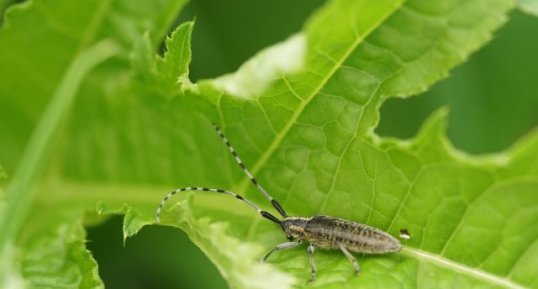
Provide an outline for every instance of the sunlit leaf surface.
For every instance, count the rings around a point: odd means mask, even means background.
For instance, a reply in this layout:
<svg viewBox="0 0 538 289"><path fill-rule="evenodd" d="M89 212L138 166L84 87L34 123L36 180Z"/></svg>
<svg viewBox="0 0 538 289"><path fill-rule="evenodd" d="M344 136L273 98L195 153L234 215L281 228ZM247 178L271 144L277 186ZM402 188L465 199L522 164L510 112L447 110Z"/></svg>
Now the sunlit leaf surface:
<svg viewBox="0 0 538 289"><path fill-rule="evenodd" d="M266 251L286 239L277 226L262 219L256 212L231 197L207 193L188 193L170 200L162 215L163 224L181 228L205 252L233 288L537 288L538 222L538 135L530 134L504 153L487 156L469 156L454 149L445 137L447 110L441 109L429 117L415 137L406 141L375 136L373 131L379 120L379 107L390 97L408 97L424 91L491 38L493 31L505 21L505 14L515 3L508 1L351 1L330 1L310 18L300 33L261 52L233 74L192 84L188 77L191 32L197 26L190 22L180 25L166 42L166 54L156 57L155 36L134 30L136 42L127 67L126 58L101 66L80 88L77 102L62 132L30 219L19 239L21 275L38 288L55 288L58 283L70 287L99 288L94 262L84 247L84 233L81 229L83 211L96 208L101 213L125 213L124 235L129 238L144 226L154 224L154 211L164 195L176 187L193 186L217 187L241 193L267 210L274 211L250 183L213 130L211 123L219 124L251 172L291 215L302 216L325 214L365 223L397 236L400 228L407 228L413 236L401 253L378 256L357 256L363 272L356 278L347 259L339 252L318 250L314 256L318 271L316 283L307 284L310 272L305 247L277 253L266 263L257 262ZM13 10L11 22L44 10L30 6ZM41 107L27 105L24 97L6 99L30 115ZM9 132L21 142L32 131ZM55 80L52 73L41 82L54 88ZM40 65L51 64L44 59L35 61ZM28 116L28 128L37 119ZM17 28L5 26L3 34ZM27 85L28 93L40 91Z"/></svg>

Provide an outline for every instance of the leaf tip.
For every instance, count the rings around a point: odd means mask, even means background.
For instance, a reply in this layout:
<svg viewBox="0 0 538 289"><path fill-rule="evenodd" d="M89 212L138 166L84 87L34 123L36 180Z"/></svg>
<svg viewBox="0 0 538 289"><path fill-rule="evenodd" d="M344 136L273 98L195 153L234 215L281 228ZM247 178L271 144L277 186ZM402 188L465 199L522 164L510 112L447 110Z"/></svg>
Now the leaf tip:
<svg viewBox="0 0 538 289"><path fill-rule="evenodd" d="M189 67L192 55L191 46L191 37L195 21L188 21L178 26L166 40L166 50L164 54L165 71L170 77L177 78L188 77L189 71Z"/></svg>
<svg viewBox="0 0 538 289"><path fill-rule="evenodd" d="M447 118L449 114L449 108L445 106L433 112L427 119L424 123L420 131L419 135L428 134L442 135L446 132L447 124Z"/></svg>

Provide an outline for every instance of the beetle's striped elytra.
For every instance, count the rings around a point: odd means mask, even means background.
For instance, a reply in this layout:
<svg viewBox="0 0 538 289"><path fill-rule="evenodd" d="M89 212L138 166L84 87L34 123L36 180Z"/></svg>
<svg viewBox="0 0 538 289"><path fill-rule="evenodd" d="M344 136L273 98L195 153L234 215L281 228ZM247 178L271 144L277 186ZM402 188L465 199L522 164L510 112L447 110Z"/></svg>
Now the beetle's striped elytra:
<svg viewBox="0 0 538 289"><path fill-rule="evenodd" d="M289 241L276 246L262 258L263 262L276 251L298 247L304 242L308 243L307 251L311 268L311 276L310 281L314 281L316 276L316 268L314 263L313 256L316 247L326 249L338 249L346 256L351 263L357 275L360 271L360 267L354 256L349 252L368 254L383 254L400 251L402 247L398 239L377 228L356 222L339 218L321 215L310 217L289 217L282 207L260 184L252 175L241 160L233 147L218 126L214 125L215 130L225 144L237 163L256 188L262 193L280 215L282 220L266 211L262 210L251 201L236 193L218 188L194 187L178 188L167 194L162 200L156 211L156 219L159 224L162 209L167 201L176 193L184 191L208 191L230 195L247 204L254 209L263 217L279 225L287 237ZM400 239L410 239L410 233L403 228L400 232Z"/></svg>
<svg viewBox="0 0 538 289"><path fill-rule="evenodd" d="M390 235L376 228L347 220L333 217L320 215L308 218L285 218L282 222L282 228L287 234L295 239L300 239L307 240L316 247L331 249L339 249L340 245L344 246L350 251L358 253L377 254L382 254L399 251L401 248L400 242Z"/></svg>

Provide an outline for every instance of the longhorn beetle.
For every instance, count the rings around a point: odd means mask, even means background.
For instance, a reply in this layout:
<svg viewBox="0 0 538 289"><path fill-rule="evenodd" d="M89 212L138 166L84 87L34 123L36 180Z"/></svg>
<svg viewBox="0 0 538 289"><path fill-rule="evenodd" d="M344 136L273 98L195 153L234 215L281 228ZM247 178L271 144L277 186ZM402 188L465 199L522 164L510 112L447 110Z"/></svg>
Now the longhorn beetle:
<svg viewBox="0 0 538 289"><path fill-rule="evenodd" d="M282 216L282 221L270 213L262 210L249 200L236 193L218 188L194 187L185 187L176 189L166 195L162 200L156 211L156 222L160 222L161 211L168 199L178 192L189 191L210 191L230 195L244 202L253 208L265 218L279 225L286 235L289 241L277 245L260 260L265 262L274 251L294 248L301 245L304 240L309 243L307 249L311 271L310 281L315 281L316 271L313 256L316 247L327 249L339 249L351 263L357 275L360 271L360 267L354 256L349 252L372 254L382 254L399 251L402 247L398 240L382 230L363 224L343 219L327 216L319 215L311 217L290 217L278 202L262 187L245 166L228 140L218 126L214 124L215 130L225 144L237 163L253 184ZM399 236L403 239L409 239L410 235L406 229L402 229Z"/></svg>

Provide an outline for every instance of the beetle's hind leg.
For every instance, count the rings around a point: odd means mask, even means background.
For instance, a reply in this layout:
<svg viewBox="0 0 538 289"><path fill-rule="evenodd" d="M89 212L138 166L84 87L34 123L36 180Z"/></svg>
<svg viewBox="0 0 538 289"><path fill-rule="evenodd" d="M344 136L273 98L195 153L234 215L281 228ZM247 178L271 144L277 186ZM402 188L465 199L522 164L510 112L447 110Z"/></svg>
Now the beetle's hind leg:
<svg viewBox="0 0 538 289"><path fill-rule="evenodd" d="M360 273L360 267L354 256L341 244L338 244L339 248L352 264L354 268L356 276L357 275Z"/></svg>

